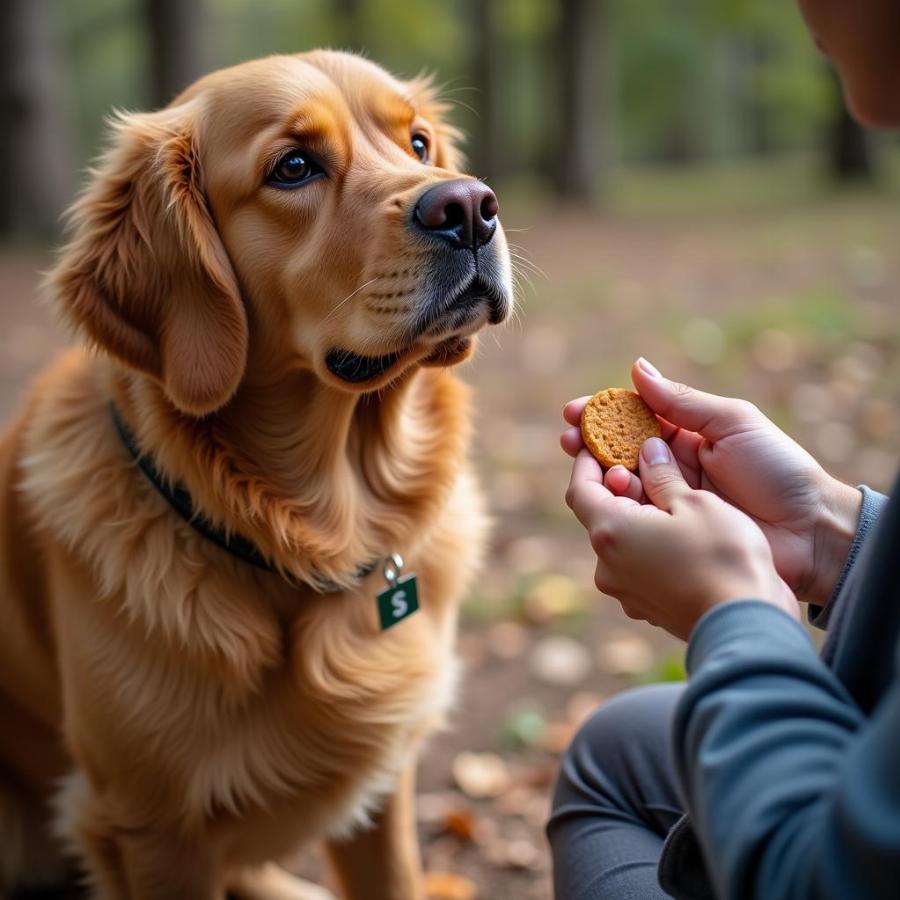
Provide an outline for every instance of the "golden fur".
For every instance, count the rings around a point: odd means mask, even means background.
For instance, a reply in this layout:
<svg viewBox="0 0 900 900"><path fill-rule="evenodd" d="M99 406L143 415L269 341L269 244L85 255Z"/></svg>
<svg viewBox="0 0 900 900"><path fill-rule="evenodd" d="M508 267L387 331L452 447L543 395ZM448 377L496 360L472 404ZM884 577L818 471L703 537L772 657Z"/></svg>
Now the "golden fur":
<svg viewBox="0 0 900 900"><path fill-rule="evenodd" d="M306 896L300 884L268 864L313 839L326 837L341 889L351 899L420 897L411 797L416 748L443 719L457 677L453 649L457 607L477 565L484 539L482 504L467 465L467 391L445 366L468 355L472 345L446 336L401 337L441 259L407 227L409 210L425 188L456 176L455 135L426 83L400 84L371 63L344 54L320 52L257 61L205 77L161 112L119 117L111 147L73 211L73 236L49 278L57 305L95 350L71 350L41 377L0 443L0 835L0 895L17 886L59 884L74 857L101 898L222 898L226 887L240 897L289 900ZM163 474L188 488L198 509L215 524L251 539L285 576L339 584L340 592L321 593L234 558L184 522L138 470L112 425L111 400ZM398 551L418 575L423 609L387 632L379 631L374 596L384 585L379 571L359 581L358 566ZM293 145L311 149L328 162L328 177L288 192L265 184L266 165ZM400 352L399 360L363 386L342 383L324 362L334 345L362 355ZM510 267L499 228L485 263L508 312ZM411 128L428 136L433 166L424 166L408 149Z"/></svg>

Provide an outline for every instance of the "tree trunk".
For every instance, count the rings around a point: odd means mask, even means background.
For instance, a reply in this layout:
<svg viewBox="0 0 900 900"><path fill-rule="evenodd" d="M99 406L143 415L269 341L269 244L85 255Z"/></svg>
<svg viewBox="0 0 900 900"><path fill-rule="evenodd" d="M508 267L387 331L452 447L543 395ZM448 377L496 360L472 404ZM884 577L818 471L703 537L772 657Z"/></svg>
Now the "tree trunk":
<svg viewBox="0 0 900 900"><path fill-rule="evenodd" d="M874 170L867 133L850 115L842 99L838 97L839 108L831 128L830 148L831 152L830 171L835 180L842 183L851 182L865 182L872 181L874 177Z"/></svg>
<svg viewBox="0 0 900 900"><path fill-rule="evenodd" d="M773 53L766 39L756 34L743 42L741 47L746 76L744 86L743 102L741 111L746 130L749 150L754 155L763 156L771 152L772 144L769 111L768 105L761 100L755 84L763 67Z"/></svg>
<svg viewBox="0 0 900 900"><path fill-rule="evenodd" d="M602 192L608 163L609 131L601 132L601 128L608 129L612 120L610 113L612 94L609 73L609 6L607 0L561 0L558 42L558 56L561 72L560 121L557 133L560 142L555 155L555 181L560 196L568 202L587 205Z"/></svg>
<svg viewBox="0 0 900 900"><path fill-rule="evenodd" d="M70 200L73 187L76 155L66 113L64 68L58 31L57 5L51 0L4 0L0 5L0 200L0 230L6 233L52 235L58 231L60 214Z"/></svg>
<svg viewBox="0 0 900 900"><path fill-rule="evenodd" d="M472 71L477 94L473 97L479 113L473 124L470 152L473 170L478 176L490 181L503 173L503 120L499 98L499 88L503 75L500 65L500 43L496 25L497 0L470 0L471 15Z"/></svg>
<svg viewBox="0 0 900 900"><path fill-rule="evenodd" d="M337 21L338 44L343 49L358 52L365 52L366 48L362 32L361 9L361 0L334 0L333 8Z"/></svg>
<svg viewBox="0 0 900 900"><path fill-rule="evenodd" d="M164 107L186 87L209 69L207 32L210 25L206 0L144 0L144 15L150 38L151 101L154 107Z"/></svg>

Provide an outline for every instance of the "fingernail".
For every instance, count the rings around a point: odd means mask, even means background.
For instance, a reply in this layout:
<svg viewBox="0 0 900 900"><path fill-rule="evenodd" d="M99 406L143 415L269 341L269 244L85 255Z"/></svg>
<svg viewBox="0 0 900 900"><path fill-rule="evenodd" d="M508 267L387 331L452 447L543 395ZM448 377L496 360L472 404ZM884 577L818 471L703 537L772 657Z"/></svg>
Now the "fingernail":
<svg viewBox="0 0 900 900"><path fill-rule="evenodd" d="M637 362L639 367L648 375L654 378L661 378L662 376L658 369L646 359L642 357L640 357Z"/></svg>
<svg viewBox="0 0 900 900"><path fill-rule="evenodd" d="M650 437L642 446L641 453L646 463L651 466L669 463L671 459L671 456L669 448L665 441L657 437Z"/></svg>

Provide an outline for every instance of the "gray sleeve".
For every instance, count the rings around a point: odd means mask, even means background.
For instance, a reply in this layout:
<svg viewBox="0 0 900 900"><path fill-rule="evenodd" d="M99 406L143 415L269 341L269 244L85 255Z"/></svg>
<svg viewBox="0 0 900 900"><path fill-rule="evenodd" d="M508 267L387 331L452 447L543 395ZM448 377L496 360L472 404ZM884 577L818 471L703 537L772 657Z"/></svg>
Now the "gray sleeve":
<svg viewBox="0 0 900 900"><path fill-rule="evenodd" d="M900 736L900 685L895 681L870 719L865 718L836 677L819 660L803 627L771 604L751 600L726 603L707 614L696 627L688 648L689 685L679 704L673 726L673 750L678 778L717 896L731 900L844 900L853 896L873 900L896 900L900 876L900 769L896 762Z"/></svg>
<svg viewBox="0 0 900 900"><path fill-rule="evenodd" d="M844 589L847 585L848 578L868 534L880 515L888 499L886 496L864 485L857 486L862 494L862 503L856 531L845 563L829 599L824 606L810 604L808 608L808 619L811 624L823 630L827 629L835 612L846 601L847 593Z"/></svg>

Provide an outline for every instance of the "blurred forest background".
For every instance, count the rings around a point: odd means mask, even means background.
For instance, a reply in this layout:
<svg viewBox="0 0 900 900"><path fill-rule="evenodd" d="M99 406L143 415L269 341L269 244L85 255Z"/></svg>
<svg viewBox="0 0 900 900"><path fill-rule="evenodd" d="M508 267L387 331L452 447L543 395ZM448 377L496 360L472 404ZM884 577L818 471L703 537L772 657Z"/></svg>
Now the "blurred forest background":
<svg viewBox="0 0 900 900"><path fill-rule="evenodd" d="M0 180L0 228L9 233L53 233L86 161L96 154L108 110L158 107L203 72L260 55L324 45L360 50L403 76L432 71L457 106L459 123L472 135L470 159L474 173L496 183L516 179L521 187L546 191L574 204L614 205L636 170L648 166L677 166L808 156L810 178L874 179L879 165L873 148L844 112L835 82L807 37L794 4L772 0L465 0L456 3L428 0L180 0L5 0L0 9L0 128L5 135Z"/></svg>
<svg viewBox="0 0 900 900"><path fill-rule="evenodd" d="M644 354L672 378L753 400L843 479L887 489L900 451L900 276L896 237L900 230L900 152L896 135L866 136L844 113L836 80L808 37L793 2L772 0L278 0L3 0L0 11L0 414L9 417L30 378L65 340L38 296L38 282L85 167L104 142L104 117L113 108L138 109L163 105L197 74L256 56L326 45L359 50L404 77L432 71L469 137L470 171L495 186L520 272L518 322L486 339L463 375L473 384L479 413L475 453L497 522L488 568L464 612L460 648L468 670L452 729L432 742L422 766L419 819L432 900L535 900L549 897L549 861L541 833L558 756L583 716L605 696L637 683L683 676L681 647L647 626L625 619L616 604L594 592L588 542L562 503L569 465L557 446L563 401L604 387L627 384L630 361ZM314 875L319 866L311 857L300 864Z"/></svg>

